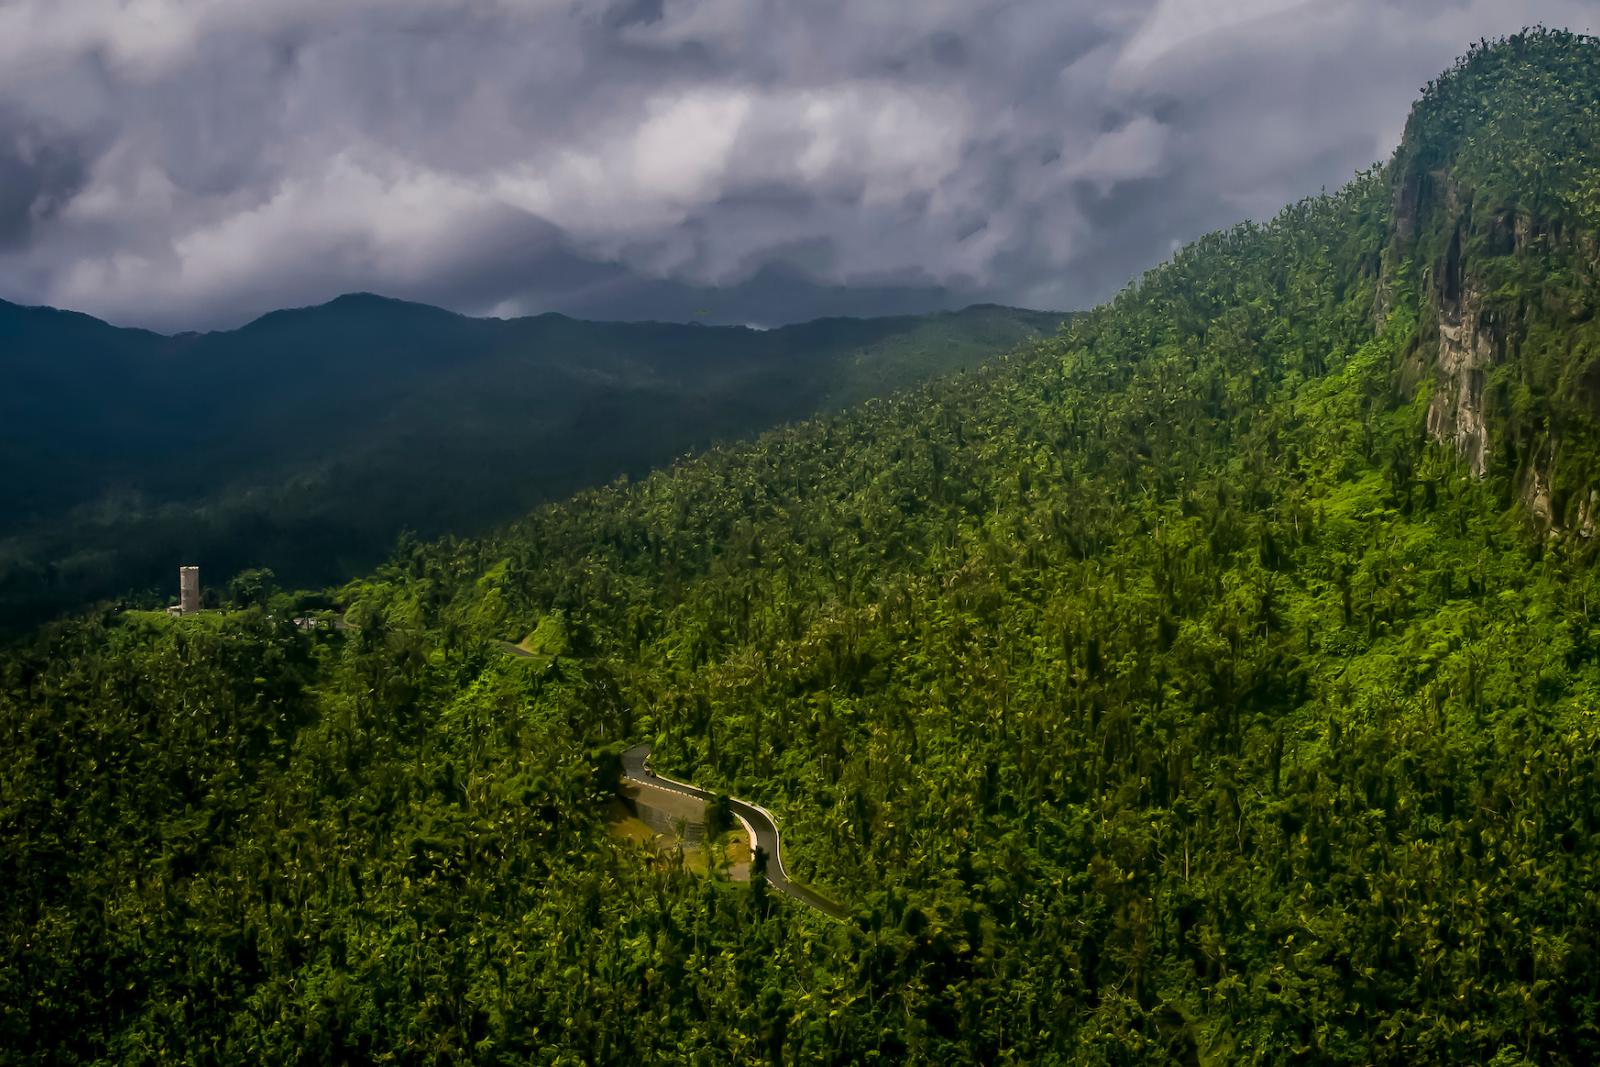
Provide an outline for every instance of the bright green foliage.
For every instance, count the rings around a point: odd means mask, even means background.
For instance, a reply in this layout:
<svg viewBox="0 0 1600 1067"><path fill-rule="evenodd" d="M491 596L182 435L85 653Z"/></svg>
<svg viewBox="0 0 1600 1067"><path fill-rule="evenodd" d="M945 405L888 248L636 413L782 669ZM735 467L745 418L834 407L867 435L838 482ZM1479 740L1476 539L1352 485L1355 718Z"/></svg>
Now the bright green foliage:
<svg viewBox="0 0 1600 1067"><path fill-rule="evenodd" d="M215 634L87 620L8 661L1 703L8 763L0 825L15 891L4 898L0 1046L73 1058L450 1062L1589 1063L1600 1057L1600 590L1585 538L1533 530L1502 467L1481 482L1426 437L1428 335L1437 312L1427 253L1394 247L1392 169L1275 218L1204 239L1053 340L995 365L545 508L495 537L414 546L346 593L357 630L307 639L247 613ZM837 926L766 892L653 871L600 830L620 744L653 738L660 767L775 810L794 872L855 908ZM561 618L564 650L545 663L502 656L491 643L547 631ZM1526 62L1595 44L1550 36Z"/></svg>
<svg viewBox="0 0 1600 1067"><path fill-rule="evenodd" d="M523 647L530 652L554 658L565 654L568 644L565 619L562 613L556 612L542 618L539 623L523 642Z"/></svg>

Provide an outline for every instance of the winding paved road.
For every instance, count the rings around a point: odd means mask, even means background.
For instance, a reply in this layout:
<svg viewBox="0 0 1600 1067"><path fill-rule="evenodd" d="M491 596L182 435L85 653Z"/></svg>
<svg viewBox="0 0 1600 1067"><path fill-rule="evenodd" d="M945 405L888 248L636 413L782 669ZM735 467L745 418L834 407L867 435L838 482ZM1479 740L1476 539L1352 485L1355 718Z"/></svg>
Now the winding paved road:
<svg viewBox="0 0 1600 1067"><path fill-rule="evenodd" d="M750 833L754 846L761 849L770 859L767 875L769 885L795 900L833 919L842 920L849 914L846 908L789 879L782 860L780 835L774 816L764 808L729 796L727 805ZM624 777L638 784L651 786L695 798L709 803L715 794L689 784L658 776L649 768L648 761L651 745L641 744L627 749L622 755Z"/></svg>
<svg viewBox="0 0 1600 1067"><path fill-rule="evenodd" d="M765 808L729 796L728 806L750 834L753 846L762 850L770 859L766 877L768 884L789 897L835 920L843 920L850 914L846 908L789 879L782 860L781 839L775 818ZM708 803L714 798L712 793L689 784L656 775L648 766L652 745L640 744L623 751L622 758L624 776L633 782L677 793ZM518 658L534 658L532 654L508 641L495 641L496 645L504 652Z"/></svg>

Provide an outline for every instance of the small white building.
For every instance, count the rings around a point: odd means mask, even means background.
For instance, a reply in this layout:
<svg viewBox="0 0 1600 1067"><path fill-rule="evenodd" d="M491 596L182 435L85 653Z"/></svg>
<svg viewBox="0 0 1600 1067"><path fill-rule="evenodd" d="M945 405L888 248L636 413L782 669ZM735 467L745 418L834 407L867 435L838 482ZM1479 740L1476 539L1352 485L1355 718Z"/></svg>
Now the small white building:
<svg viewBox="0 0 1600 1067"><path fill-rule="evenodd" d="M199 566L187 565L180 567L180 596L177 610L172 614L185 615L198 613L201 609Z"/></svg>

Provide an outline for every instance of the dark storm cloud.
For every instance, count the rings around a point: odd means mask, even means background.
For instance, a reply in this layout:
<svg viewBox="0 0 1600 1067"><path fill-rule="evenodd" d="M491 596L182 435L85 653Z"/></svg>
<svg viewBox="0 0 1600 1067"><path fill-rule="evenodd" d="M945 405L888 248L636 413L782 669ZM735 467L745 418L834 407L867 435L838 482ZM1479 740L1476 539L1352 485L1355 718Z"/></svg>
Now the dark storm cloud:
<svg viewBox="0 0 1600 1067"><path fill-rule="evenodd" d="M90 151L80 140L61 133L48 131L36 122L10 114L0 108L0 249L26 247L37 226L48 223L61 207L80 191L87 177Z"/></svg>
<svg viewBox="0 0 1600 1067"><path fill-rule="evenodd" d="M231 324L265 310L363 288L498 315L559 309L584 315L772 322L817 314L904 311L980 299L1069 308L1101 299L1193 237L1339 183L1392 150L1417 89L1475 40L1537 22L1591 29L1593 4L1576 0L1365 0L1310 4L1284 0L1066 0L877 2L745 0L256 0L9 0L0 3L0 297L79 308L123 322L173 328Z"/></svg>

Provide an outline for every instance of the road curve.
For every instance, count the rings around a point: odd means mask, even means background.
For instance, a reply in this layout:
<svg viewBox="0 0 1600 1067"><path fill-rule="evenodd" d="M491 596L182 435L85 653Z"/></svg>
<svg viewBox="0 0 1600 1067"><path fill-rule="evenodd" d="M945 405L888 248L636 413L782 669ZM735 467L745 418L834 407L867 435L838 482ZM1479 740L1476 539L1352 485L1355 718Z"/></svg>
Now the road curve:
<svg viewBox="0 0 1600 1067"><path fill-rule="evenodd" d="M767 881L770 886L797 901L833 919L844 920L849 913L844 907L789 879L782 860L781 839L776 822L771 813L758 805L730 797L727 805L751 833L755 847L760 848L769 858ZM640 744L623 751L622 758L624 776L633 782L683 794L709 803L714 798L712 793L689 784L659 776L647 765L652 746Z"/></svg>

